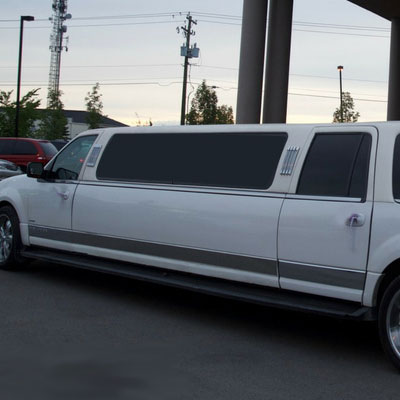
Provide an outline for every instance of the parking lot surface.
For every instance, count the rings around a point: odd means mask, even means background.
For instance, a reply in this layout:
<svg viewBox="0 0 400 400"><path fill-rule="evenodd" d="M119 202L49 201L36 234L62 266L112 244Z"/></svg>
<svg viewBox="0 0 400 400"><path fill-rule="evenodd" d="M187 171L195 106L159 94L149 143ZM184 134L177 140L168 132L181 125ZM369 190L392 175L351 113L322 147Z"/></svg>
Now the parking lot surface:
<svg viewBox="0 0 400 400"><path fill-rule="evenodd" d="M227 399L325 399L399 399L400 375L385 358L381 349L375 324L338 320L298 313L270 309L105 275L49 264L36 262L19 272L0 271L0 397L4 399Z"/></svg>

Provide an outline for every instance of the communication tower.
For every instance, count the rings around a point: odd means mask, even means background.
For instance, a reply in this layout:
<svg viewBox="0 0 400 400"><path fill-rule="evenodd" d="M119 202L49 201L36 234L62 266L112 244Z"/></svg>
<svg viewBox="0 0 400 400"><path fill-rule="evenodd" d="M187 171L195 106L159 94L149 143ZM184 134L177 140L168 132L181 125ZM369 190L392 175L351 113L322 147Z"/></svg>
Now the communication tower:
<svg viewBox="0 0 400 400"><path fill-rule="evenodd" d="M68 0L53 0L52 8L53 10L53 15L48 19L53 22L52 32L50 38L50 45L49 47L51 54L48 89L48 103L49 101L49 95L51 91L59 92L60 71L61 61L61 54L64 49L68 52L68 37L64 38L64 35L67 31L67 26L64 25L65 21L72 18L71 14L67 14L67 6Z"/></svg>

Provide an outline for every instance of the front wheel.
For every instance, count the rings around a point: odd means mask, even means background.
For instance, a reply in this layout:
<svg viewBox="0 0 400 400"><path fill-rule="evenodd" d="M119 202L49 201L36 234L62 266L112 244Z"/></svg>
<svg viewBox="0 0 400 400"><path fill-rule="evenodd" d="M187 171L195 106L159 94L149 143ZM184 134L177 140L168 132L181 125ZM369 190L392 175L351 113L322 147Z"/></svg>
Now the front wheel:
<svg viewBox="0 0 400 400"><path fill-rule="evenodd" d="M20 254L21 253L22 245L20 234L18 217L14 209L9 206L4 206L0 208L0 268L5 269L13 269L21 265L24 261Z"/></svg>

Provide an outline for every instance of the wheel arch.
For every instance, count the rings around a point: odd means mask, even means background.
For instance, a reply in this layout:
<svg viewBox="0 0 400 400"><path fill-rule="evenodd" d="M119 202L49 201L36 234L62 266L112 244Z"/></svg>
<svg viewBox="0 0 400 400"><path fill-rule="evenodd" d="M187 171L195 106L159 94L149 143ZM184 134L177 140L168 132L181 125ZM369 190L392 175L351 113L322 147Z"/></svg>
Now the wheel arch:
<svg viewBox="0 0 400 400"><path fill-rule="evenodd" d="M400 276L400 257L391 263L386 267L382 273L382 276L377 285L375 299L376 297L376 304L378 308L382 299L382 298L385 291L393 280Z"/></svg>
<svg viewBox="0 0 400 400"><path fill-rule="evenodd" d="M20 221L21 219L17 209L12 202L11 202L7 200L3 200L1 201L0 202L0 208L4 207L5 206L9 206L13 208L17 215Z"/></svg>
<svg viewBox="0 0 400 400"><path fill-rule="evenodd" d="M18 210L18 209L11 201L7 200L1 200L0 203L0 208L5 206L9 206L13 208L17 215L20 222L21 222L21 216Z"/></svg>

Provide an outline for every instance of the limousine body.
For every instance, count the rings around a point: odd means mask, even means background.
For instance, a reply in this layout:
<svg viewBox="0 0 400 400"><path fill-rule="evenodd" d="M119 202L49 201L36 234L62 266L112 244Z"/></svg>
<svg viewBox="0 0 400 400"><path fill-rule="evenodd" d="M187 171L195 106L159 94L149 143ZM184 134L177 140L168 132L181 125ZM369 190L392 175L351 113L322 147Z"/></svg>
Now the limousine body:
<svg viewBox="0 0 400 400"><path fill-rule="evenodd" d="M14 268L30 259L39 259L126 276L277 307L344 317L378 321L383 348L394 364L400 367L400 123L372 123L367 124L309 125L256 125L148 128L117 128L93 130L82 133L65 147L44 167L38 163L30 163L26 175L0 181L0 268Z"/></svg>

